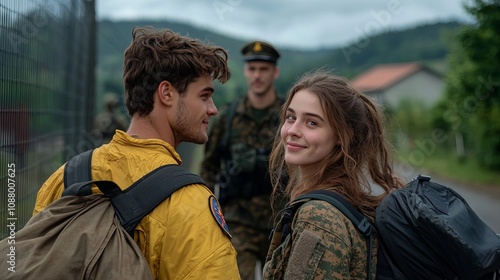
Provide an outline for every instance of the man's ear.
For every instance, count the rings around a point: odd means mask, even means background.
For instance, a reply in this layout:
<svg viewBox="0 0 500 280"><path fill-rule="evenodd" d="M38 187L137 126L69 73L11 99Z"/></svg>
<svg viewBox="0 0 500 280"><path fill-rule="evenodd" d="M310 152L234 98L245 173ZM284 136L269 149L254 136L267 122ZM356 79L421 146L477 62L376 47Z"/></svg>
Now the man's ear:
<svg viewBox="0 0 500 280"><path fill-rule="evenodd" d="M156 93L158 97L158 98L163 104L168 105L172 104L174 95L173 93L175 90L173 86L170 82L163 80L158 86Z"/></svg>
<svg viewBox="0 0 500 280"><path fill-rule="evenodd" d="M274 73L274 79L277 79L279 77L280 73L280 68L277 66L275 66Z"/></svg>

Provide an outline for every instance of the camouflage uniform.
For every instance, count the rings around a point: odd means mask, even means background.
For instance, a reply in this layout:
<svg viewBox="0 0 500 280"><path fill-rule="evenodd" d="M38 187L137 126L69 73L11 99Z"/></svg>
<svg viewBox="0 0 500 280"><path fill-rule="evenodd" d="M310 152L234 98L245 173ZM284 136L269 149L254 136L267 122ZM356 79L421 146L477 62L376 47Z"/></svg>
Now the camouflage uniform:
<svg viewBox="0 0 500 280"><path fill-rule="evenodd" d="M116 130L126 131L128 127L128 123L124 117L117 113L113 112L106 111L99 114L95 117L95 122L94 127L101 133L102 139L102 144L106 144L110 142L114 135Z"/></svg>
<svg viewBox="0 0 500 280"><path fill-rule="evenodd" d="M279 124L278 113L283 101L279 98L268 108L255 115L256 110L252 109L247 96L238 101L231 124L231 137L225 146L226 128L226 119L232 104L227 105L221 112L209 133L209 140L206 146L205 157L202 163L200 175L204 179L211 190L217 194L218 190L214 188L218 177L224 169L224 155L231 155L231 175L226 177L227 184L219 197L226 221L233 236L232 242L238 253L238 263L242 279L253 279L256 261L260 260L263 266L269 245L269 237L273 223L270 196L272 189L268 174L268 159L274 137Z"/></svg>
<svg viewBox="0 0 500 280"><path fill-rule="evenodd" d="M348 218L328 202L316 200L304 203L297 211L292 223L292 232L281 244L281 234L283 230L279 222L274 233L264 269L264 279L367 279L366 271L367 261L367 247L365 239ZM371 269L372 279L375 279L376 271L377 240L374 240L373 247Z"/></svg>
<svg viewBox="0 0 500 280"><path fill-rule="evenodd" d="M101 133L102 139L101 143L96 143L96 145L106 144L110 142L114 135L116 130L126 131L128 127L128 122L126 118L121 114L117 110L119 104L119 100L116 94L112 93L106 93L104 99L105 111L97 115L94 120L94 128L98 130Z"/></svg>

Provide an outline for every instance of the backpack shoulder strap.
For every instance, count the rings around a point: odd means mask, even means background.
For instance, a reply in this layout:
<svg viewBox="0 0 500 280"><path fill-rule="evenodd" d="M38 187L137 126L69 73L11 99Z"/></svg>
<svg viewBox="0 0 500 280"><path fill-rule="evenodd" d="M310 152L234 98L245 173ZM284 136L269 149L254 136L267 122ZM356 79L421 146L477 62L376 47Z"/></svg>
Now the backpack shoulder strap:
<svg viewBox="0 0 500 280"><path fill-rule="evenodd" d="M135 228L142 218L150 212L165 199L178 189L184 186L192 184L206 184L200 177L190 172L186 169L176 164L164 165L150 172L134 183L128 188L122 191L113 181L91 181L90 165L92 152L91 150L78 155L71 159L65 167L64 176L65 191L62 196L73 195L83 196L92 194L92 184L97 185L104 195L109 197L121 224L127 232L132 235Z"/></svg>
<svg viewBox="0 0 500 280"><path fill-rule="evenodd" d="M347 200L337 193L331 191L321 190L313 191L298 197L291 203L292 205L296 202L301 202L299 206L309 200L321 200L329 203L343 213L353 224L365 238L368 252L367 253L367 279L371 279L371 259L373 243L373 237L376 232L374 226L350 203ZM294 207L295 211L299 208L298 207Z"/></svg>
<svg viewBox="0 0 500 280"><path fill-rule="evenodd" d="M369 221L357 210L347 200L337 193L331 191L321 190L316 190L318 191L313 191L298 197L295 201L304 200L304 199L311 200L309 199L322 200L328 202L344 214L356 227L366 238L374 234L373 227Z"/></svg>
<svg viewBox="0 0 500 280"><path fill-rule="evenodd" d="M117 213L119 220L127 232L132 233L135 228L142 218L150 212L164 200L177 190L182 187L193 184L206 184L200 177L190 172L186 169L175 164L161 166L140 179L128 188L111 199L111 201Z"/></svg>
<svg viewBox="0 0 500 280"><path fill-rule="evenodd" d="M64 168L64 188L66 189L75 183L86 181L91 181L91 161L92 157L93 149L91 149L76 156L69 160L66 164Z"/></svg>
<svg viewBox="0 0 500 280"><path fill-rule="evenodd" d="M232 121L235 115L236 111L238 105L242 99L243 98L236 98L236 99L232 101L228 108L226 115L225 129L224 138L224 145L226 148L229 144L232 132Z"/></svg>

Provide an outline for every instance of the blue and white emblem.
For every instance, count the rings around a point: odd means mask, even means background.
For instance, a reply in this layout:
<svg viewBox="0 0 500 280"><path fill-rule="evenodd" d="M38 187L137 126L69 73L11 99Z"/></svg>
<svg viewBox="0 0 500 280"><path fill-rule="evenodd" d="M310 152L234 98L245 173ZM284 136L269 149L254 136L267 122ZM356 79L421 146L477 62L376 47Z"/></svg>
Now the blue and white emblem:
<svg viewBox="0 0 500 280"><path fill-rule="evenodd" d="M226 234L231 238L232 238L231 234L229 233L229 229L223 215L219 204L215 196L211 195L209 198L209 204L210 210L217 223L218 223Z"/></svg>

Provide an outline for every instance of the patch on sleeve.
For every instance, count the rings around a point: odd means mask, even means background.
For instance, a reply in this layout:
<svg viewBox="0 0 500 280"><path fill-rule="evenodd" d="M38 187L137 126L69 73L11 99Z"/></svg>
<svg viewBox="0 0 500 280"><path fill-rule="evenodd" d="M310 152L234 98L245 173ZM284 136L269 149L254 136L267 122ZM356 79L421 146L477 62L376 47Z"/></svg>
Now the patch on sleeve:
<svg viewBox="0 0 500 280"><path fill-rule="evenodd" d="M232 237L230 233L229 234L229 229L226 222L225 221L219 204L215 196L211 195L209 198L209 204L210 210L212 214L216 221L227 235L232 239Z"/></svg>

